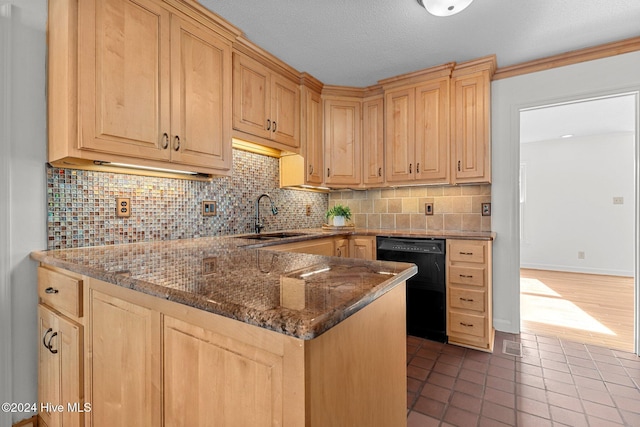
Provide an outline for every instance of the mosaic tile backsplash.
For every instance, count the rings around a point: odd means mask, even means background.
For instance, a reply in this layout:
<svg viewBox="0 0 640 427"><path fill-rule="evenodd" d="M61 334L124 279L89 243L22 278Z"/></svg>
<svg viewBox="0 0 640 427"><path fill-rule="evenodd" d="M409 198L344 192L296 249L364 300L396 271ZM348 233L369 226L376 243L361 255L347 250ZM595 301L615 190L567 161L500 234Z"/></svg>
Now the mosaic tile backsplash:
<svg viewBox="0 0 640 427"><path fill-rule="evenodd" d="M250 233L254 232L256 198L263 193L269 193L278 209L278 215L272 215L268 199L262 198L260 209L265 227L263 232L284 229L321 227L328 204L328 194L279 189L279 163L277 159L233 149L233 177L216 178L211 182L204 182L56 168L47 167L48 237L48 249L60 249L161 240ZM116 197L131 198L131 216L127 218L116 218ZM202 203L205 199L217 202L217 216L202 216ZM311 216L306 216L307 206L311 206Z"/></svg>

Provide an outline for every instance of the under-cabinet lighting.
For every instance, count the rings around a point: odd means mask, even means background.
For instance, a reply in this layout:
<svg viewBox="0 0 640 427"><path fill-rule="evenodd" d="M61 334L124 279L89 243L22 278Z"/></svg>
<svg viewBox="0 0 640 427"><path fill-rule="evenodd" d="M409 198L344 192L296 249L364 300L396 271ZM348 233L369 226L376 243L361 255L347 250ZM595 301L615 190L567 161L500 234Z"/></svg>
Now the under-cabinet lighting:
<svg viewBox="0 0 640 427"><path fill-rule="evenodd" d="M324 272L330 271L331 268L330 267L326 267L326 268L321 269L306 273L300 275L301 278L306 278L315 274L323 273Z"/></svg>
<svg viewBox="0 0 640 427"><path fill-rule="evenodd" d="M562 135L561 138L570 138L574 136L573 134L564 134L566 135Z"/></svg>
<svg viewBox="0 0 640 427"><path fill-rule="evenodd" d="M394 276L398 274L396 273L383 271L379 271L378 274L385 275L390 275Z"/></svg>
<svg viewBox="0 0 640 427"><path fill-rule="evenodd" d="M100 162L100 164L105 165L114 166L133 169L140 169L152 171L171 173L177 174L190 175L198 175L198 172L193 172L177 170L156 167L135 165L128 164L124 163L108 162Z"/></svg>

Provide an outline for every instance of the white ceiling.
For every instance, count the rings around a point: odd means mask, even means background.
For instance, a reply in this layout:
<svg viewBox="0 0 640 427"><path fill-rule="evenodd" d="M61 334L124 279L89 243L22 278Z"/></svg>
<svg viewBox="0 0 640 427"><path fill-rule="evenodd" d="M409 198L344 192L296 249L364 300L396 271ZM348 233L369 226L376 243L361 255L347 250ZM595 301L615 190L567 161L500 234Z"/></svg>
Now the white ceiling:
<svg viewBox="0 0 640 427"><path fill-rule="evenodd" d="M203 5L244 31L249 39L300 71L306 71L326 84L362 87L373 84L382 79L452 61L460 62L495 53L500 67L640 35L640 0L476 0L459 14L444 18L432 16L414 0L271 0L267 1L245 0L199 0Z"/></svg>
<svg viewBox="0 0 640 427"><path fill-rule="evenodd" d="M545 107L524 111L520 115L520 143L555 140L565 135L572 135L578 137L635 131L636 115L636 95L624 95Z"/></svg>

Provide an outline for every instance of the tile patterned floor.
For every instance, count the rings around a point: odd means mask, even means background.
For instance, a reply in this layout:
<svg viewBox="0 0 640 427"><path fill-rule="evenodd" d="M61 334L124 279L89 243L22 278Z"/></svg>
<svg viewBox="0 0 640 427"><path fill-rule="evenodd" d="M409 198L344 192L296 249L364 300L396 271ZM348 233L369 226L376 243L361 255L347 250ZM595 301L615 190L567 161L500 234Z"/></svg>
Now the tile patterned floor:
<svg viewBox="0 0 640 427"><path fill-rule="evenodd" d="M497 333L493 354L435 342L409 336L407 342L407 358L408 390L407 395L408 427L457 426L463 427L536 426L591 426L640 426L640 358L633 354L559 339L524 333L518 335ZM502 352L504 340L522 342L523 357L507 355Z"/></svg>

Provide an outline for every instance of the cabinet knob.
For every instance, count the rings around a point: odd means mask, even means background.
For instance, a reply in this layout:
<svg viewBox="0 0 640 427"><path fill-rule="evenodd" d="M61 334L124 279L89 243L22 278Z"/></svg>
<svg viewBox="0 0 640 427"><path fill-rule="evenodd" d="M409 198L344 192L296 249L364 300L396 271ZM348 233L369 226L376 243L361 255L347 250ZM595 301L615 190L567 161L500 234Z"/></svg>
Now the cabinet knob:
<svg viewBox="0 0 640 427"><path fill-rule="evenodd" d="M169 137L167 133L163 133L162 140L162 149L167 149L169 145Z"/></svg>
<svg viewBox="0 0 640 427"><path fill-rule="evenodd" d="M174 138L174 151L179 151L181 143L180 144L180 139L178 135L177 134Z"/></svg>
<svg viewBox="0 0 640 427"><path fill-rule="evenodd" d="M57 294L59 291L56 289L52 287L49 287L45 289L45 293L50 294Z"/></svg>
<svg viewBox="0 0 640 427"><path fill-rule="evenodd" d="M268 132L271 128L271 120L269 119L267 119L267 126L266 130L268 130Z"/></svg>
<svg viewBox="0 0 640 427"><path fill-rule="evenodd" d="M277 128L277 124L274 120L273 122L273 127L272 132L274 132L275 133Z"/></svg>

